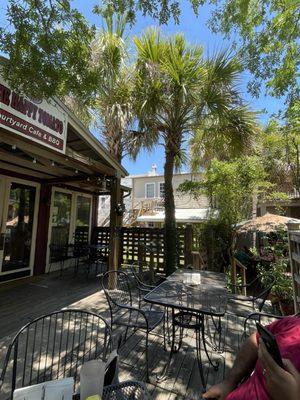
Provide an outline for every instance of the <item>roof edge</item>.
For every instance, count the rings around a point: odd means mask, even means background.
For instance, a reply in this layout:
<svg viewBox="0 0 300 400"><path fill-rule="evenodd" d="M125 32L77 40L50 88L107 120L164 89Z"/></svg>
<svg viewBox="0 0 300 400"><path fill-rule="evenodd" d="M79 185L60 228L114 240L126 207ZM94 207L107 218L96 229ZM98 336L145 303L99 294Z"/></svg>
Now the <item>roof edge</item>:
<svg viewBox="0 0 300 400"><path fill-rule="evenodd" d="M66 111L68 115L71 119L70 123L72 124L78 133L82 136L86 135L87 137L92 143L101 155L108 160L111 166L116 169L121 173L121 178L129 175L127 170L115 159L103 145L90 131L82 122L64 103L64 102L57 97L54 97L55 102Z"/></svg>

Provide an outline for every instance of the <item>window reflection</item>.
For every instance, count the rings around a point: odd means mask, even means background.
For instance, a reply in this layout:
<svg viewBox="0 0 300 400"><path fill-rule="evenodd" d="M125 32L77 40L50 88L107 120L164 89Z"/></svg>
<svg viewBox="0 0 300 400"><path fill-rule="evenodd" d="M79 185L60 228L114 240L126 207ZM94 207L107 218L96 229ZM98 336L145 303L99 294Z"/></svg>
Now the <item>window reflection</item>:
<svg viewBox="0 0 300 400"><path fill-rule="evenodd" d="M9 271L17 269L28 268L29 266L31 249L35 200L36 192L36 187L23 185L18 183L12 183L11 185L10 192L4 244L4 253L2 271Z"/></svg>
<svg viewBox="0 0 300 400"><path fill-rule="evenodd" d="M54 194L54 198L52 216L52 229L51 244L64 245L68 244L69 240L70 225L71 211L71 205L72 195L68 193L58 192L56 191Z"/></svg>

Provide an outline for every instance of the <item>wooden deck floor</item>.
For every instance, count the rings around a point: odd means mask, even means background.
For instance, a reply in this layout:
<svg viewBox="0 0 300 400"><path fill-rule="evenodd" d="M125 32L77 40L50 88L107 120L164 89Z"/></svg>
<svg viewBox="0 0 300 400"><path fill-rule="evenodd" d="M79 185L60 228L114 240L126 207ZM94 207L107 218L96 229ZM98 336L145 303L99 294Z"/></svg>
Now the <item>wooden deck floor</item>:
<svg viewBox="0 0 300 400"><path fill-rule="evenodd" d="M75 277L66 272L64 277L60 279L56 274L48 276L37 277L0 286L0 369L9 343L14 333L26 323L39 315L66 307L73 307L96 312L108 318L108 309L104 295L99 289L99 282L93 275L87 279L84 275ZM150 368L153 381L148 387L153 399L198 399L201 392L201 382L196 362L193 342L195 338L193 332L188 332L184 339L183 348L174 356L167 379L160 384L156 383L155 376L161 372L169 354L163 350L163 342L160 330L150 337ZM209 365L204 354L202 358L208 386L221 381L227 369L231 367L240 345L242 328L242 320L237 317L228 316L223 319L223 330L222 345L224 350L220 355L211 351L211 355L214 360L218 360L220 365L218 371L214 371ZM122 347L120 351L120 380L133 379L145 381L145 358L144 335L140 332L132 335Z"/></svg>

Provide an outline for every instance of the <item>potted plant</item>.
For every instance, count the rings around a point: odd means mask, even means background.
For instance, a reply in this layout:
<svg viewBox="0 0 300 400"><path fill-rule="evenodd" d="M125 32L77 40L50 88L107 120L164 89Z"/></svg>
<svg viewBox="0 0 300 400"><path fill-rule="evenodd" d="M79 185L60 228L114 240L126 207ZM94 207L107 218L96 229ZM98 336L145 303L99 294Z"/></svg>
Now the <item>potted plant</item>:
<svg viewBox="0 0 300 400"><path fill-rule="evenodd" d="M282 314L285 315L294 314L293 291L293 284L291 275L288 271L288 265L289 261L287 257L282 257L274 262L267 268L260 265L258 268L258 271L261 277L262 285L267 286L275 277L275 283L272 289L270 299L273 305L278 306Z"/></svg>

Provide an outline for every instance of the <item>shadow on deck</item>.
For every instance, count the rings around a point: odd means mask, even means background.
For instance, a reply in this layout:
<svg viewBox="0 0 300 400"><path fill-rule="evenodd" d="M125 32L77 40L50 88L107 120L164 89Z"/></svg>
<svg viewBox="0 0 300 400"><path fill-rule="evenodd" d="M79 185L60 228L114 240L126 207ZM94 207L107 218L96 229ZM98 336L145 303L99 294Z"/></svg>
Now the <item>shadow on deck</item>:
<svg viewBox="0 0 300 400"><path fill-rule="evenodd" d="M77 308L100 313L104 318L108 318L108 308L104 294L100 289L99 279L94 276L74 276L67 270L62 278L55 274L41 276L0 286L0 369L8 346L15 332L31 320L41 315L65 308ZM195 336L192 331L188 331L184 337L182 349L174 356L167 379L160 384L156 383L155 378L162 370L167 360L168 354L163 349L162 331L156 331L154 335L150 335L149 354L150 369L153 383L148 385L149 390L153 399L199 399L201 392L201 382L196 362L196 353L194 345ZM202 357L206 377L209 386L222 380L227 369L231 367L240 345L243 325L243 318L232 316L224 316L222 323L223 328L221 346L224 350L220 354L210 351L212 359L219 362L219 368L217 372L209 365L205 353ZM120 350L120 380L134 379L145 381L145 355L144 336L141 332L137 332L129 338Z"/></svg>

